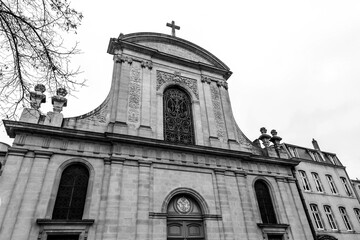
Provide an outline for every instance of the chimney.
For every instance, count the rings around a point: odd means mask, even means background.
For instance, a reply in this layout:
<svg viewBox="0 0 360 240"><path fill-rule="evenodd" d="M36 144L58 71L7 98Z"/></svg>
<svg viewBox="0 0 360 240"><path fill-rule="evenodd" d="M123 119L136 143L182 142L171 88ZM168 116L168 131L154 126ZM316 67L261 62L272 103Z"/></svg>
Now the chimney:
<svg viewBox="0 0 360 240"><path fill-rule="evenodd" d="M313 146L315 150L321 151L317 141L314 139L312 141Z"/></svg>

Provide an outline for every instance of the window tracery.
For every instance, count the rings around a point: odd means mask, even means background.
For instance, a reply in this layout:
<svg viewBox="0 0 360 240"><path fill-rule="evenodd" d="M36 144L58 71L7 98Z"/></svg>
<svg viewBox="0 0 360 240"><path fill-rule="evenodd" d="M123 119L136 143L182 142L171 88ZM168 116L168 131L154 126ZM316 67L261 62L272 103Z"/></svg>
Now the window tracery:
<svg viewBox="0 0 360 240"><path fill-rule="evenodd" d="M173 143L190 144L194 144L194 129L192 117L191 102L190 98L187 93L182 90L178 88L173 87L165 90L163 99L164 105L163 107L164 111L164 140Z"/></svg>

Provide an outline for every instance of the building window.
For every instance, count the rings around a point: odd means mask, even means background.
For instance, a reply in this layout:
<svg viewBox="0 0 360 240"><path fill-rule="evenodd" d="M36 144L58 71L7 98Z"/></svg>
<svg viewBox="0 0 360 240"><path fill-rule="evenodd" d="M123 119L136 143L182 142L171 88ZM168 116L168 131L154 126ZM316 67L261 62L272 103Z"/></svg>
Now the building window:
<svg viewBox="0 0 360 240"><path fill-rule="evenodd" d="M57 194L54 208L52 216L52 219L65 220L78 220L82 219L85 203L88 183L89 177L89 173L86 167L80 164L73 164L68 167L63 171L60 182Z"/></svg>
<svg viewBox="0 0 360 240"><path fill-rule="evenodd" d="M316 204L310 204L310 208L312 213L312 215L314 219L317 229L321 230L324 229L322 221L320 215L318 208Z"/></svg>
<svg viewBox="0 0 360 240"><path fill-rule="evenodd" d="M339 210L342 217L345 225L348 231L352 231L352 228L349 217L348 216L344 207L339 207Z"/></svg>
<svg viewBox="0 0 360 240"><path fill-rule="evenodd" d="M310 185L306 174L305 171L300 170L299 172L301 180L303 185L303 189L306 191L310 191Z"/></svg>
<svg viewBox="0 0 360 240"><path fill-rule="evenodd" d="M331 155L327 155L330 161L335 165L335 162L332 156Z"/></svg>
<svg viewBox="0 0 360 240"><path fill-rule="evenodd" d="M167 214L167 240L186 239L196 239L200 240L204 239L205 234L204 233L203 222L203 218L202 211L199 205L191 196L184 194L179 194L171 199L168 205Z"/></svg>
<svg viewBox="0 0 360 240"><path fill-rule="evenodd" d="M323 189L321 181L318 174L314 172L312 174L316 187L316 190L319 192L323 192Z"/></svg>
<svg viewBox="0 0 360 240"><path fill-rule="evenodd" d="M164 140L173 143L190 144L194 144L194 129L192 117L191 100L188 94L184 91L178 88L172 87L165 90L163 99L164 129Z"/></svg>
<svg viewBox="0 0 360 240"><path fill-rule="evenodd" d="M317 152L314 152L313 154L315 158L316 161L321 162L322 162L322 160L320 156Z"/></svg>
<svg viewBox="0 0 360 240"><path fill-rule="evenodd" d="M259 208L261 216L262 222L265 224L276 224L277 222L275 213L270 193L269 189L267 185L264 181L258 179L255 183L255 191Z"/></svg>
<svg viewBox="0 0 360 240"><path fill-rule="evenodd" d="M293 157L297 157L298 159L299 156L295 147L289 147L289 150L292 156Z"/></svg>
<svg viewBox="0 0 360 240"><path fill-rule="evenodd" d="M357 218L360 223L360 209L358 208L354 208L354 211Z"/></svg>
<svg viewBox="0 0 360 240"><path fill-rule="evenodd" d="M351 190L347 180L345 177L340 177L342 182L345 189L345 191L348 196L351 196L352 195L352 191Z"/></svg>
<svg viewBox="0 0 360 240"><path fill-rule="evenodd" d="M331 175L326 175L326 177L328 181L331 191L333 194L337 194L338 192L335 184Z"/></svg>
<svg viewBox="0 0 360 240"><path fill-rule="evenodd" d="M335 220L330 206L326 206L325 204L324 208L329 224L332 230L337 230L337 226Z"/></svg>

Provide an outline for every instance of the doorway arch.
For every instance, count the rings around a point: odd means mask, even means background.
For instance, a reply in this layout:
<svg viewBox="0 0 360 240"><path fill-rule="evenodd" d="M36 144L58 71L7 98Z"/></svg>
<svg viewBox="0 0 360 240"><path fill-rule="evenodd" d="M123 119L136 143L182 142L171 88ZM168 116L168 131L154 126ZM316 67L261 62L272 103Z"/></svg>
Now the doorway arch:
<svg viewBox="0 0 360 240"><path fill-rule="evenodd" d="M201 240L205 239L204 226L203 213L201 208L198 202L191 195L184 193L179 193L171 198L167 207L167 240L183 240L187 239L196 240Z"/></svg>

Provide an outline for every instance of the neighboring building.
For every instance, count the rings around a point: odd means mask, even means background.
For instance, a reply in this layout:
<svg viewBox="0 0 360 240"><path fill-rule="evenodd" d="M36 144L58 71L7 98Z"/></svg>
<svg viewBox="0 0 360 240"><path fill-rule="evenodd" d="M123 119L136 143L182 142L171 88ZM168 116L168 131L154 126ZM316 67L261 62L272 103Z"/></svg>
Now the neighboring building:
<svg viewBox="0 0 360 240"><path fill-rule="evenodd" d="M0 142L0 176L2 171L2 166L4 165L6 156L8 149L10 146L8 144Z"/></svg>
<svg viewBox="0 0 360 240"><path fill-rule="evenodd" d="M153 240L178 239L194 239L221 240L240 239L291 240L314 239L292 169L301 161L289 158L286 151L279 145L279 138L274 131L270 137L263 128L261 138L266 144L272 141L276 147L261 148L247 139L235 122L231 108L227 84L231 72L228 67L211 53L192 43L177 37L155 33L134 33L120 36L109 41L108 53L114 55L114 66L111 90L103 103L92 112L77 117L63 118L61 111L66 104L66 90L60 89L52 99L54 111L44 116L38 110L45 97L43 86L38 85L31 94L32 109L25 109L19 121L3 120L9 137L14 138L14 143L8 150L6 162L0 181L1 204L0 209L0 239L14 240L107 239L149 239ZM331 204L336 215L337 206ZM344 194L337 182L339 193ZM330 190L325 186L325 195ZM350 210L346 208L352 222ZM341 177L328 170L335 177Z"/></svg>
<svg viewBox="0 0 360 240"><path fill-rule="evenodd" d="M360 205L353 187L344 166L341 163L335 154L327 152L321 151L317 141L313 140L314 149L305 148L290 144L284 144L290 156L296 159L301 160L300 164L296 167L296 174L306 205L308 211L311 216L312 223L318 237L325 236L331 236L337 239L360 239Z"/></svg>
<svg viewBox="0 0 360 240"><path fill-rule="evenodd" d="M352 179L354 180L351 180L353 186L357 197L359 200L360 203L360 180L356 179L357 180Z"/></svg>

